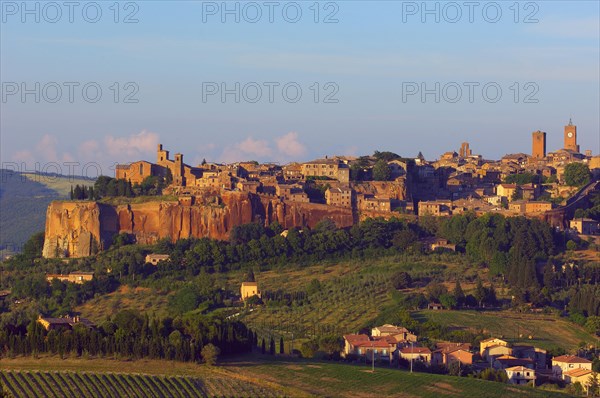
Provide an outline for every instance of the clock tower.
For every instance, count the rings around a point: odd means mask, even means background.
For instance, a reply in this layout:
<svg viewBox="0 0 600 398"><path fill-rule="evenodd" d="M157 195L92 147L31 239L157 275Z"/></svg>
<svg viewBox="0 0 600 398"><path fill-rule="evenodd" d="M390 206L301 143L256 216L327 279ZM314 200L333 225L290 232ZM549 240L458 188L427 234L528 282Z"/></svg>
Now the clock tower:
<svg viewBox="0 0 600 398"><path fill-rule="evenodd" d="M571 118L568 125L564 127L564 149L569 149L579 153L579 145L577 145L577 131L576 126L572 124Z"/></svg>

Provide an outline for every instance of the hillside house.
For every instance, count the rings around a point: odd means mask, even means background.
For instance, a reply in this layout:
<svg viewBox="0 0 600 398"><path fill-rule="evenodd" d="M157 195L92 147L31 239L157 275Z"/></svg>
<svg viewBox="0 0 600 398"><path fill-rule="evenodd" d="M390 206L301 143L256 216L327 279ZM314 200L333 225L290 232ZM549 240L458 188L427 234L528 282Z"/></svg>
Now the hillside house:
<svg viewBox="0 0 600 398"><path fill-rule="evenodd" d="M570 221L570 228L577 231L579 234L588 235L594 235L600 233L600 223L592 219L586 218L577 218Z"/></svg>
<svg viewBox="0 0 600 398"><path fill-rule="evenodd" d="M417 336L409 331L403 327L387 324L372 328L371 333L372 337L382 337L389 336L394 337L398 345L405 345L417 341Z"/></svg>
<svg viewBox="0 0 600 398"><path fill-rule="evenodd" d="M343 336L344 340L344 348L342 353L342 357L347 357L352 355L367 359L374 359L391 361L393 358L397 349L397 342L395 338L391 336L381 336L371 337L365 334L352 334Z"/></svg>
<svg viewBox="0 0 600 398"><path fill-rule="evenodd" d="M468 343L437 343L436 346L437 349L432 352L432 364L439 365L444 365L448 366L452 363L459 363L462 365L472 365L474 354L470 351L472 346Z"/></svg>
<svg viewBox="0 0 600 398"><path fill-rule="evenodd" d="M240 291L242 300L245 300L251 297L256 296L260 298L261 295L258 286L257 282L243 282L241 285Z"/></svg>
<svg viewBox="0 0 600 398"><path fill-rule="evenodd" d="M510 384L521 385L525 385L531 383L535 384L536 377L535 370L531 369L521 366L516 366L514 367L506 368L505 371L507 375L509 385Z"/></svg>
<svg viewBox="0 0 600 398"><path fill-rule="evenodd" d="M430 349L426 347L417 347L411 346L409 347L405 347L400 350L400 357L406 360L411 361L411 360L415 361L419 361L428 366L431 364L432 353Z"/></svg>
<svg viewBox="0 0 600 398"><path fill-rule="evenodd" d="M432 252L439 248L448 250L452 251L456 251L456 245L451 243L446 239L442 238L436 238L431 244L430 242L429 248Z"/></svg>
<svg viewBox="0 0 600 398"><path fill-rule="evenodd" d="M168 261L170 260L170 256L165 254L160 254L150 253L152 254L147 254L145 258L145 262L156 266L159 262L164 261Z"/></svg>
<svg viewBox="0 0 600 398"><path fill-rule="evenodd" d="M50 283L56 278L62 282L66 282L80 284L93 280L94 276L94 272L87 272L78 271L67 274L47 274L46 277L47 282Z"/></svg>
<svg viewBox="0 0 600 398"><path fill-rule="evenodd" d="M573 355L561 355L563 356L554 357L552 360L552 367L553 375L558 378L563 378L564 374L569 371L576 369L583 369L592 370L592 361Z"/></svg>
<svg viewBox="0 0 600 398"><path fill-rule="evenodd" d="M499 338L488 338L480 342L480 350L479 352L481 357L486 360L489 360L488 356L512 355L512 350L509 346L508 342Z"/></svg>
<svg viewBox="0 0 600 398"><path fill-rule="evenodd" d="M37 321L40 324L48 331L53 330L58 330L71 329L77 325L81 325L87 328L91 328L95 327L95 324L87 319L76 316L71 317L67 316L59 318L43 317L39 314Z"/></svg>
<svg viewBox="0 0 600 398"><path fill-rule="evenodd" d="M568 371L563 374L563 380L568 384L579 383L583 388L587 395L590 380L593 376L593 371L589 369L584 369L580 368L578 369L573 369Z"/></svg>

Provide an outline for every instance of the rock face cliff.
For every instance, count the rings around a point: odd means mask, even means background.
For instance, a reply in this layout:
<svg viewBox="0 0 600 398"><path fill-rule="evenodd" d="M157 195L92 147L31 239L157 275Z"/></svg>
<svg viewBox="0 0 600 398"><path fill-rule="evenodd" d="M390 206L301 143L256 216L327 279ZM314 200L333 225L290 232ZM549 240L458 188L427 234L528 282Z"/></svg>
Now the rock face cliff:
<svg viewBox="0 0 600 398"><path fill-rule="evenodd" d="M230 231L235 226L252 222L260 222L267 225L276 220L285 228L300 227L314 227L321 219L328 218L335 222L338 227L345 227L353 224L353 215L351 209L337 208L319 204L282 201L276 197L237 192L223 192L217 204L203 204L191 205L173 201L169 202L157 200L151 202L120 205L111 205L86 201L52 202L47 211L45 237L43 256L48 258L57 257L85 257L109 246L115 233L127 233L133 235L138 243L151 244L162 238L169 238L173 241L184 238L195 237L208 237L218 239L227 239Z"/></svg>

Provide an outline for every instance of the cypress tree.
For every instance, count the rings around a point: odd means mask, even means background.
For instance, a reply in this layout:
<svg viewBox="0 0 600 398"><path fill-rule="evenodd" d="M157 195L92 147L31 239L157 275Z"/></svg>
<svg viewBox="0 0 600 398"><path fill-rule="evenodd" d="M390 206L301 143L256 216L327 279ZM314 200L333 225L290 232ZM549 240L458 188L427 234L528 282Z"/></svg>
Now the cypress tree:
<svg viewBox="0 0 600 398"><path fill-rule="evenodd" d="M275 355L275 342L272 336L270 339L269 355Z"/></svg>

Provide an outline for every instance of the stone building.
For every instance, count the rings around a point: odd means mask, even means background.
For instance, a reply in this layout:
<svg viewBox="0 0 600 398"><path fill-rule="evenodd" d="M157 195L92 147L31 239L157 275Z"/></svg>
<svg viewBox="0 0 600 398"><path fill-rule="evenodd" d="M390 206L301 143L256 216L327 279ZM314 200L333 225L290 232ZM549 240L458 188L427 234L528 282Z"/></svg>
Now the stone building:
<svg viewBox="0 0 600 398"><path fill-rule="evenodd" d="M342 162L338 159L332 159L327 158L323 159L319 159L301 164L302 174L305 178L313 176L318 177L325 177L337 180L344 183L348 183L350 178L348 165Z"/></svg>
<svg viewBox="0 0 600 398"><path fill-rule="evenodd" d="M115 179L121 179L129 181L133 184L141 184L144 179L150 176L162 175L161 171L156 165L146 161L137 161L130 164L122 164L116 165L115 174Z"/></svg>
<svg viewBox="0 0 600 398"><path fill-rule="evenodd" d="M251 297L256 296L260 298L261 295L258 286L257 282L243 282L241 285L240 291L242 300L245 300Z"/></svg>
<svg viewBox="0 0 600 398"><path fill-rule="evenodd" d="M341 187L337 188L330 188L325 191L325 195L326 203L331 206L350 207L352 206L352 189L345 187Z"/></svg>

